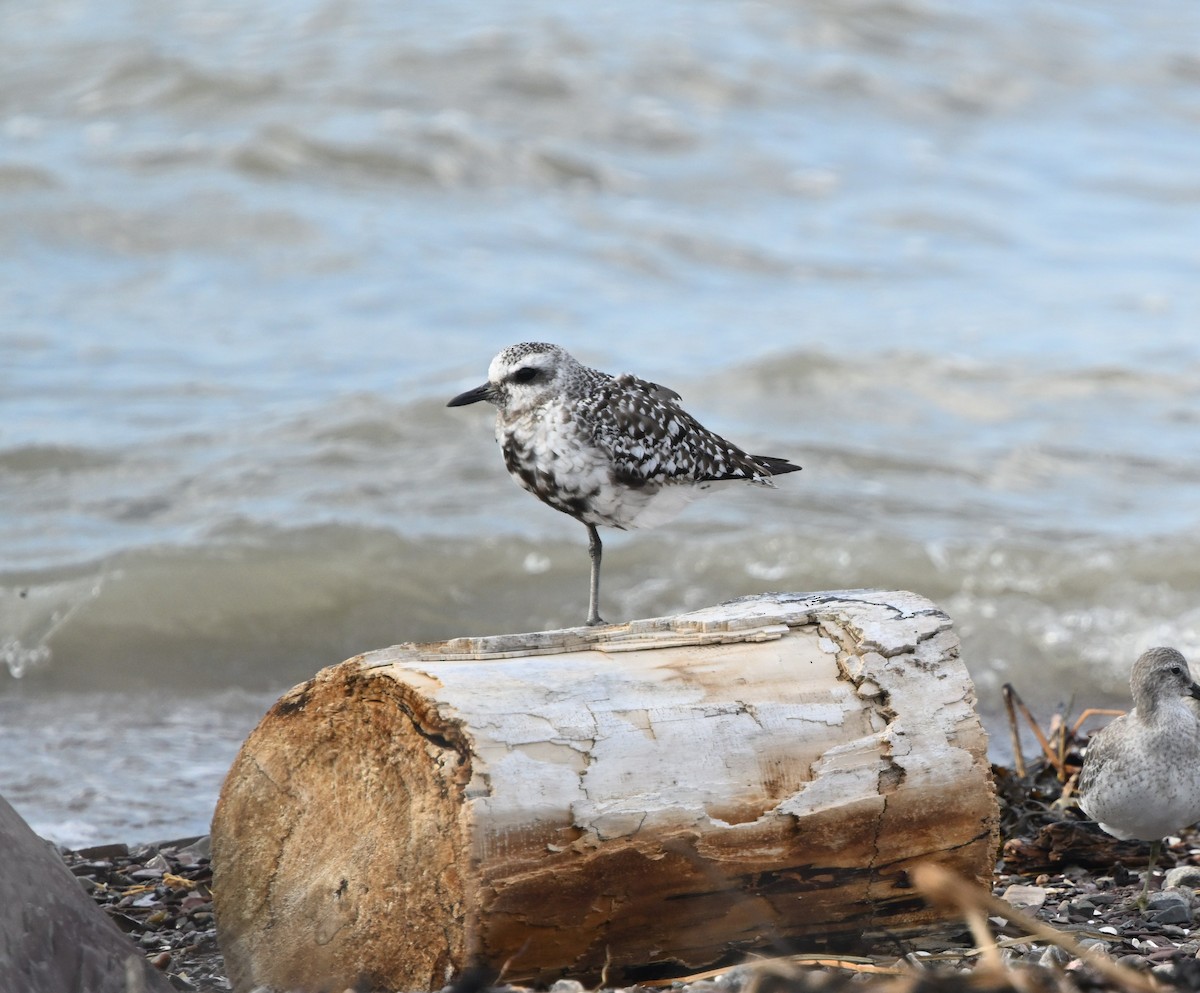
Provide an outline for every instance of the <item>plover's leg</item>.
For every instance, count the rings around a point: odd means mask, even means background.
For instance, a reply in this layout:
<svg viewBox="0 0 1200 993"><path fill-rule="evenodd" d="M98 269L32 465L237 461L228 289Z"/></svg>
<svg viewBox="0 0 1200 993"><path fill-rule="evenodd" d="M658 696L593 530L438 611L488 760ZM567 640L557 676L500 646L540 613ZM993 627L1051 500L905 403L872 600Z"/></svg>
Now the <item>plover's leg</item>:
<svg viewBox="0 0 1200 993"><path fill-rule="evenodd" d="M602 544L596 526L592 524L586 524L589 536L589 553L591 561L589 611L586 625L593 626L600 625L605 623L598 613Z"/></svg>

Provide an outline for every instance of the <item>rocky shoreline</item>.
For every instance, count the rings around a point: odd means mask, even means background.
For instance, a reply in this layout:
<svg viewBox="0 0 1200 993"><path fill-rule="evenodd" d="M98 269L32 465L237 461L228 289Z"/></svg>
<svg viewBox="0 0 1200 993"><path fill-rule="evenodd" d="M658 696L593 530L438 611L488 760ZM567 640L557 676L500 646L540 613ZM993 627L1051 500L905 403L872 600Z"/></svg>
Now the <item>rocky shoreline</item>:
<svg viewBox="0 0 1200 993"><path fill-rule="evenodd" d="M1001 801L1003 845L993 882L993 894L1075 942L1070 950L1042 937L1031 939L1019 923L989 912L985 925L998 947L981 953L978 929L949 927L918 939L884 940L844 958L829 953L789 956L730 969L721 973L656 984L686 988L691 993L800 993L863 988L908 993L960 990L1058 990L1086 992L1127 990L1139 979L1146 989L1200 989L1200 839L1190 834L1163 847L1160 880L1144 913L1135 904L1149 846L1115 841L1058 803L1061 791L1056 770L1043 762L1022 777L1008 768L992 767ZM139 846L105 845L61 853L71 873L177 990L222 993L231 989L217 942L210 887L212 875L207 836ZM1131 970L1123 978L1105 975L1078 953L1081 947ZM460 993L473 993L501 980L468 977L460 983ZM580 984L560 980L556 993L580 993Z"/></svg>
<svg viewBox="0 0 1200 993"><path fill-rule="evenodd" d="M212 875L208 836L144 845L109 844L61 852L68 868L93 899L177 990L210 993L230 990L217 940L210 887Z"/></svg>

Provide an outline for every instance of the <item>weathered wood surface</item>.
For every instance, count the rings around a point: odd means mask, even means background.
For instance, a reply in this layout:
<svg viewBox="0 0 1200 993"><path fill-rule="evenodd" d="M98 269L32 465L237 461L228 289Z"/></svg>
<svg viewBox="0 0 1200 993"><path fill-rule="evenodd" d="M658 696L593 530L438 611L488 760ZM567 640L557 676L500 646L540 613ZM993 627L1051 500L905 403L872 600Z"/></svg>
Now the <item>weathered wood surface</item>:
<svg viewBox="0 0 1200 993"><path fill-rule="evenodd" d="M108 919L104 912L95 905L49 843L36 835L14 809L0 796L0 991L26 993L171 993L171 983L147 964L144 953Z"/></svg>
<svg viewBox="0 0 1200 993"><path fill-rule="evenodd" d="M234 988L329 989L360 982L379 989L436 989L469 964L505 967L508 981L546 981L565 974L593 980L606 965L612 981L658 965L697 970L742 949L819 945L881 930L904 932L934 919L906 883L906 870L929 857L973 879L989 880L997 846L997 807L974 697L950 621L935 605L909 592L855 592L760 595L677 617L624 625L393 647L335 665L283 696L246 741L226 780L213 823L214 894L219 936Z"/></svg>

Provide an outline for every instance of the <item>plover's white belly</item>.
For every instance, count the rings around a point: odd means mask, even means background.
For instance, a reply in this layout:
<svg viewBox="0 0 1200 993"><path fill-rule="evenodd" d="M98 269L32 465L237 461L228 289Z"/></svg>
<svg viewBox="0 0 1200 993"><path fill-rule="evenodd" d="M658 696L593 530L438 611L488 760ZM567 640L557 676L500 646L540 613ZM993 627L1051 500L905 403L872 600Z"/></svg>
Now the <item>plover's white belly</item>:
<svg viewBox="0 0 1200 993"><path fill-rule="evenodd" d="M710 484L687 482L668 482L664 483L649 483L641 487L632 487L617 483L600 491L591 511L598 517L590 523L601 523L626 529L653 528L674 520L686 506L699 497L708 489Z"/></svg>

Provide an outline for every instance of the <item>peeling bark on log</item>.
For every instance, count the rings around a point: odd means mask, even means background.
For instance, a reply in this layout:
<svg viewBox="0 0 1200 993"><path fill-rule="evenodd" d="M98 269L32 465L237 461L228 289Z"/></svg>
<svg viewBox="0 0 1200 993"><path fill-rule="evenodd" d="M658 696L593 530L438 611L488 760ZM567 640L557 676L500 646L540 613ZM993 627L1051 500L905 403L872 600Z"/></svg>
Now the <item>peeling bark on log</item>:
<svg viewBox="0 0 1200 993"><path fill-rule="evenodd" d="M928 857L973 879L989 880L997 848L998 813L982 729L949 618L925 599L904 591L759 595L681 616L621 625L392 647L331 667L282 697L247 740L227 777L213 822L214 894L220 940L234 988L329 989L360 983L379 989L433 990L473 963L505 970L505 980L545 982L560 977L627 979L652 968L700 969L744 950L848 943L865 933L912 931L936 919L907 886L906 870Z"/></svg>

